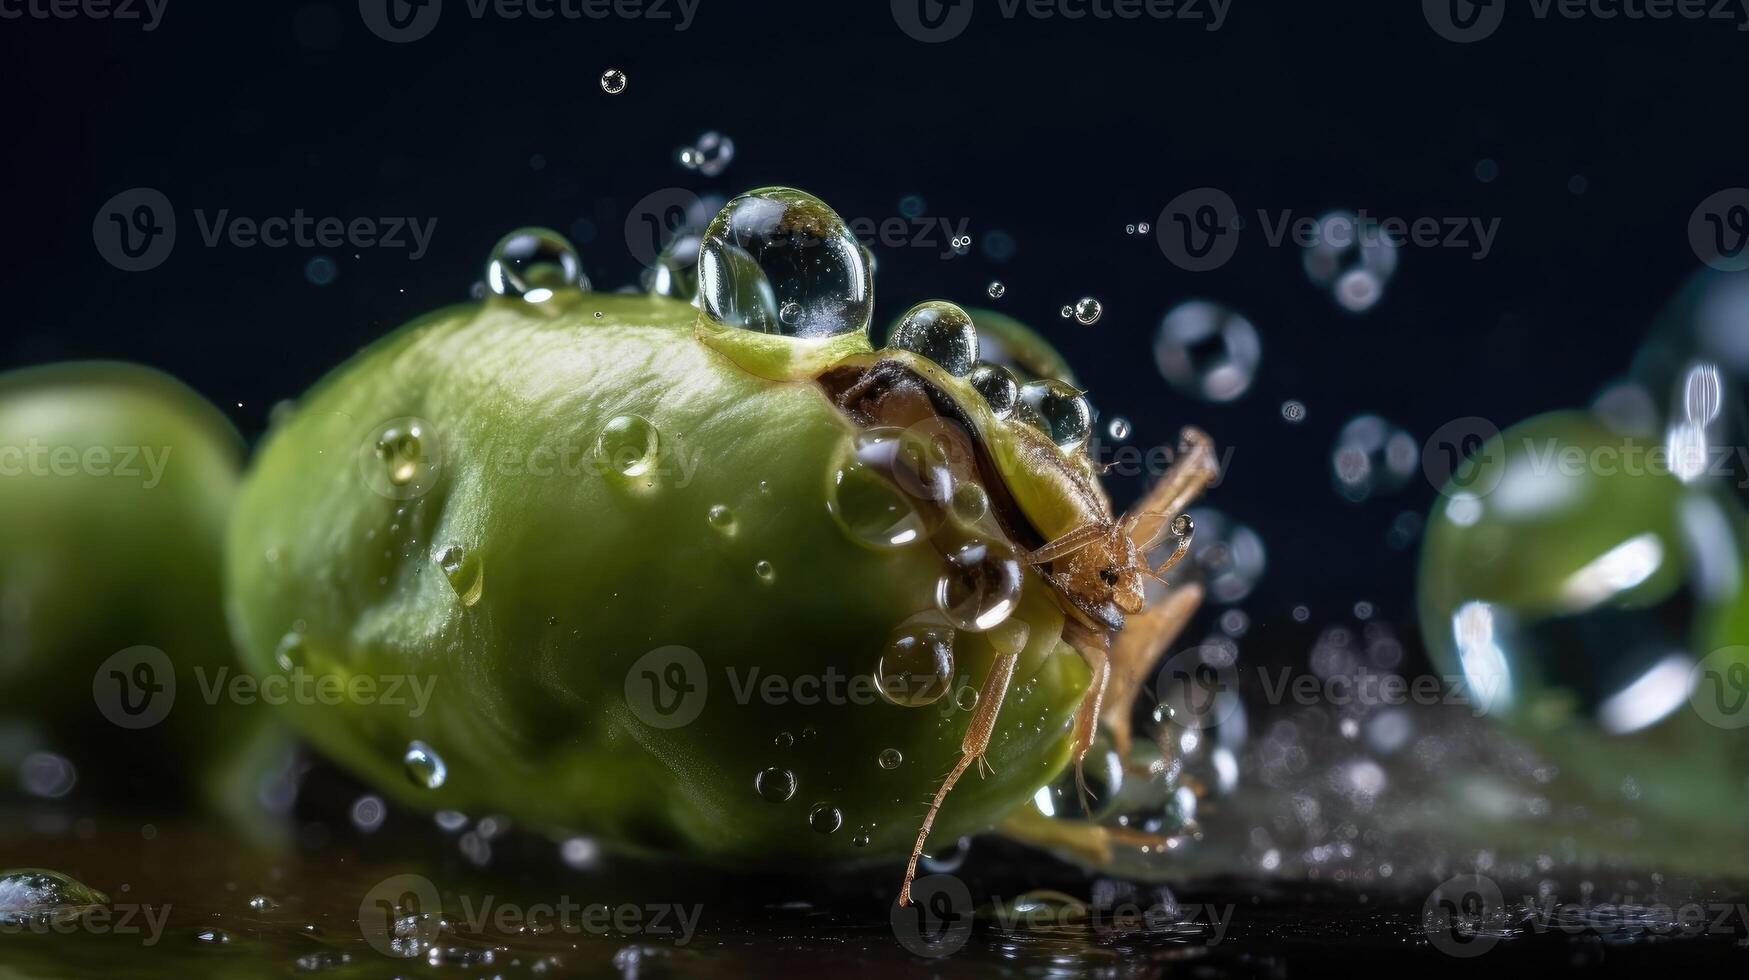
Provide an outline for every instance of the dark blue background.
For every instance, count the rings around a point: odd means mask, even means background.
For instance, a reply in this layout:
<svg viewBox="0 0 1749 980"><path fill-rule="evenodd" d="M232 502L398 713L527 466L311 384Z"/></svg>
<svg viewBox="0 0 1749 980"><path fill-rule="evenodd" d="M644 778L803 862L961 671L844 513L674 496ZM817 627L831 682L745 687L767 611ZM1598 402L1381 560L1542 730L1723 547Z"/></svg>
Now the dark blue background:
<svg viewBox="0 0 1749 980"><path fill-rule="evenodd" d="M944 261L936 247L879 251L878 323L925 297L979 303L992 277L1010 285L1001 307L1045 329L1068 353L1104 414L1133 418L1138 444L1165 442L1182 422L1200 423L1236 452L1215 503L1265 536L1270 567L1250 609L1257 651L1304 652L1286 610L1305 602L1326 622L1362 598L1407 625L1414 551L1388 549L1384 534L1400 510L1425 511L1434 493L1421 479L1393 497L1354 506L1331 490L1329 454L1339 426L1360 411L1380 412L1422 439L1446 420L1476 414L1504 425L1543 410L1581 404L1623 370L1655 310L1697 266L1685 229L1701 198L1746 181L1738 95L1749 36L1722 22L1534 21L1515 5L1497 36L1466 46L1440 39L1414 2L1234 2L1222 31L1187 22L1003 21L984 0L963 37L926 46L900 32L886 2L702 2L691 30L641 21L471 20L455 0L429 38L395 46L370 34L353 2L170 3L158 30L92 21L2 21L6 179L3 366L94 356L142 360L183 377L258 434L274 401L295 395L354 350L416 314L465 297L496 237L521 223L598 230L578 247L598 289L636 280L620 228L628 207L650 190L673 185L730 192L776 182L813 190L846 216L896 216L901 196L922 195L931 214L971 220L972 254ZM1223 269L1196 276L1170 265L1152 238L1125 236L1126 222L1152 221L1177 193L1204 185L1226 189L1244 212L1364 207L1377 216L1501 218L1493 255L1406 248L1386 300L1364 317L1345 314L1305 279L1297 248L1265 249L1254 234ZM1220 300L1250 316L1264 336L1261 374L1245 399L1220 407L1186 401L1159 378L1149 348L1162 313L1192 296ZM193 208L247 215L419 216L439 219L430 254L199 247ZM92 218L108 197L136 185L161 189L177 207L180 243L163 267L130 275L105 264L92 243ZM676 166L674 149L708 128L731 135L739 151L723 177L709 181ZM1100 297L1108 311L1093 328L1067 325L1055 311L1082 294ZM338 279L318 288L303 273L315 253L336 259ZM1017 253L996 264L980 248L997 229L1014 236ZM608 66L628 72L629 89L609 97L596 80ZM1307 421L1291 427L1278 414L1288 397L1309 405ZM1480 159L1497 161L1498 179L1478 181Z"/></svg>

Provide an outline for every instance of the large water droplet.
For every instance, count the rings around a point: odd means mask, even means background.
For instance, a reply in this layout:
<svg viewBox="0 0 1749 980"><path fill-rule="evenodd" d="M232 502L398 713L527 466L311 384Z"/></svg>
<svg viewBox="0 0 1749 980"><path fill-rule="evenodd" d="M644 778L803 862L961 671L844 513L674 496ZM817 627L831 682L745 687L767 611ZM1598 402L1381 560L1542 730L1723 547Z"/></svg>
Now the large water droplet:
<svg viewBox="0 0 1749 980"><path fill-rule="evenodd" d="M797 780L793 771L779 767L770 767L756 774L754 782L757 794L767 801L777 803L784 802L793 797L797 787Z"/></svg>
<svg viewBox="0 0 1749 980"><path fill-rule="evenodd" d="M1005 419L1014 411L1018 403L1020 385L1012 370L1002 365L978 362L969 375L969 383L982 395L996 417Z"/></svg>
<svg viewBox="0 0 1749 980"><path fill-rule="evenodd" d="M700 304L709 317L724 325L800 337L821 337L868 330L873 301L873 286L863 249L836 213L821 200L795 189L770 186L733 198L708 225L700 252L699 271Z"/></svg>
<svg viewBox="0 0 1749 980"><path fill-rule="evenodd" d="M1092 408L1083 395L1071 385L1055 379L1029 382L1020 388L1017 417L1041 430L1060 447L1071 450L1083 447L1091 436L1093 421Z"/></svg>
<svg viewBox="0 0 1749 980"><path fill-rule="evenodd" d="M1072 311L1075 320L1084 325L1091 325L1098 321L1103 312L1102 304L1094 297L1084 297L1075 304Z"/></svg>
<svg viewBox="0 0 1749 980"><path fill-rule="evenodd" d="M1233 401L1243 395L1253 382L1261 355L1261 344L1256 328L1245 318L1230 310L1210 302L1190 301L1173 309L1163 318L1154 348L1156 363L1163 376L1178 390L1194 397L1213 402Z"/></svg>
<svg viewBox="0 0 1749 980"><path fill-rule="evenodd" d="M852 458L836 470L827 500L828 510L844 531L854 540L878 547L895 547L919 540L925 532L923 520L907 497L894 482L872 467Z"/></svg>
<svg viewBox="0 0 1749 980"><path fill-rule="evenodd" d="M458 545L451 545L444 548L437 556L436 560L452 588L464 607L473 607L482 596L484 578L483 563L477 552L471 552Z"/></svg>
<svg viewBox="0 0 1749 980"><path fill-rule="evenodd" d="M441 787L447 779L447 766L438 754L429 746L421 741L415 740L410 742L403 756L404 770L412 782L420 788L431 790Z"/></svg>
<svg viewBox="0 0 1749 980"><path fill-rule="evenodd" d="M698 260L703 238L694 232L682 231L666 245L649 271L648 288L654 294L693 303L698 299Z"/></svg>
<svg viewBox="0 0 1749 980"><path fill-rule="evenodd" d="M893 328L889 341L890 346L922 356L941 366L951 374L963 377L972 371L978 349L978 337L971 318L961 307L942 301L928 301L914 306L903 315Z"/></svg>
<svg viewBox="0 0 1749 980"><path fill-rule="evenodd" d="M529 227L513 231L500 240L494 248L487 264L486 280L491 291L499 296L518 297L532 303L544 302L553 298L557 291L568 288L590 289L590 284L583 274L577 252L564 237L549 229Z"/></svg>
<svg viewBox="0 0 1749 980"><path fill-rule="evenodd" d="M39 869L19 869L0 874L0 924L19 925L34 923L55 924L72 922L109 903L107 896L62 873Z"/></svg>
<svg viewBox="0 0 1749 980"><path fill-rule="evenodd" d="M810 827L817 833L826 834L834 833L842 826L843 820L842 812L836 807L828 803L821 802L814 805L810 810L808 819Z"/></svg>
<svg viewBox="0 0 1749 980"><path fill-rule="evenodd" d="M725 505L718 504L710 507L707 513L707 520L712 528L727 536L732 536L737 528L736 518L731 510Z"/></svg>
<svg viewBox="0 0 1749 980"><path fill-rule="evenodd" d="M659 432L652 423L638 415L619 415L610 419L599 434L596 444L596 455L607 470L629 477L643 476L652 470L658 458L660 449Z"/></svg>
<svg viewBox="0 0 1749 980"><path fill-rule="evenodd" d="M948 568L937 583L936 600L939 609L956 625L971 632L983 632L1000 624L1012 614L1020 596L1022 584L1022 567L1012 552L1004 546L989 542L973 541L961 546L948 556Z"/></svg>
<svg viewBox="0 0 1749 980"><path fill-rule="evenodd" d="M949 626L926 623L913 623L902 626L889 637L878 662L874 678L878 692L889 702L902 707L922 707L938 701L950 688L955 666L953 646L954 632Z"/></svg>

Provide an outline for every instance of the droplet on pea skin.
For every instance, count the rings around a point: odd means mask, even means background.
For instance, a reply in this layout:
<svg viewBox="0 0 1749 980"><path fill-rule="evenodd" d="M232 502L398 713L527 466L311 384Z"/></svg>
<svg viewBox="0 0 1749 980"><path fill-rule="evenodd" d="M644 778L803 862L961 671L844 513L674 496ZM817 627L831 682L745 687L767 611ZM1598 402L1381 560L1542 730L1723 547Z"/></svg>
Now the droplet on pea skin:
<svg viewBox="0 0 1749 980"><path fill-rule="evenodd" d="M660 451L660 440L657 428L645 418L635 415L618 415L609 420L597 438L596 451L598 459L609 471L628 477L639 477L648 474L654 466Z"/></svg>
<svg viewBox="0 0 1749 980"><path fill-rule="evenodd" d="M705 233L698 266L700 306L712 320L725 326L805 338L815 338L867 331L872 314L873 293L868 256L840 217L820 199L793 188L767 187L735 197L712 219Z"/></svg>
<svg viewBox="0 0 1749 980"><path fill-rule="evenodd" d="M978 337L971 317L957 305L942 301L928 301L914 306L903 315L893 328L889 343L892 347L921 356L937 364L957 378L971 374L978 351Z"/></svg>
<svg viewBox="0 0 1749 980"><path fill-rule="evenodd" d="M903 707L920 707L932 704L949 691L955 668L953 629L929 622L903 625L889 637L877 664L874 678L877 691L890 703Z"/></svg>
<svg viewBox="0 0 1749 980"><path fill-rule="evenodd" d="M543 303L553 298L558 291L568 289L588 290L592 287L582 271L580 260L574 247L559 233L546 228L526 227L511 231L494 246L487 265L486 280L489 289L497 296L516 298L532 303Z"/></svg>
<svg viewBox="0 0 1749 980"><path fill-rule="evenodd" d="M423 789L434 790L443 786L447 778L447 766L438 754L428 745L421 741L415 740L410 742L403 757L403 762L406 773L415 785Z"/></svg>
<svg viewBox="0 0 1749 980"><path fill-rule="evenodd" d="M1013 413L1018 403L1020 386L1017 377L1009 368L997 364L979 363L973 369L968 379L970 383L984 398L994 415L999 418L1006 418Z"/></svg>
<svg viewBox="0 0 1749 980"><path fill-rule="evenodd" d="M1085 445L1091 435L1093 419L1092 407L1081 393L1065 382L1055 379L1048 379L1028 383L1020 388L1016 416L1044 432L1057 445L1067 450L1076 450Z"/></svg>
<svg viewBox="0 0 1749 980"><path fill-rule="evenodd" d="M936 599L939 609L954 625L971 632L984 632L1002 623L1014 612L1021 594L1022 572L1019 561L1004 547L990 542L974 541L961 546L947 557L949 566L937 583Z"/></svg>
<svg viewBox="0 0 1749 980"><path fill-rule="evenodd" d="M483 594L483 563L477 552L471 552L458 545L450 545L442 550L436 558L439 566L463 606L470 608L476 604Z"/></svg>

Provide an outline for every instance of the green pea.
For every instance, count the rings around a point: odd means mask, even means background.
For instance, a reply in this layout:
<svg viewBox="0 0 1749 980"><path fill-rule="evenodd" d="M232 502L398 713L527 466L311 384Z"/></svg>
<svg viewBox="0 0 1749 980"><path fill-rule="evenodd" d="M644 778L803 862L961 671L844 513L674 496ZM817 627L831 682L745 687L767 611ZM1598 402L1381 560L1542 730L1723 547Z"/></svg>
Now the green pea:
<svg viewBox="0 0 1749 980"><path fill-rule="evenodd" d="M29 745L70 758L78 774L77 791L128 800L180 801L192 791L237 813L251 810L248 759L275 742L258 724L266 715L222 697L210 703L202 689L237 671L224 622L220 567L224 529L241 473L242 441L225 417L188 388L151 369L115 363L70 363L0 375L0 713L37 733Z"/></svg>

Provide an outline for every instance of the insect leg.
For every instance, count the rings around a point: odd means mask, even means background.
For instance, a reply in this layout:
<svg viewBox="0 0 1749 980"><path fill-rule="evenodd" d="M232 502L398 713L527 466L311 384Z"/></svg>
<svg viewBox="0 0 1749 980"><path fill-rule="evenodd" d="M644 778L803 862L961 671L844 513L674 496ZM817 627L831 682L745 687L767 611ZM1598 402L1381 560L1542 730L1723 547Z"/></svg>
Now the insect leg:
<svg viewBox="0 0 1749 980"><path fill-rule="evenodd" d="M1083 812L1092 813L1090 795L1084 778L1084 759L1097 733L1102 702L1107 690L1111 673L1110 659L1106 647L1090 643L1080 643L1075 646L1090 668L1092 677L1075 716L1071 756L1075 767L1077 788Z"/></svg>
<svg viewBox="0 0 1749 980"><path fill-rule="evenodd" d="M1131 740L1131 722L1134 703L1162 655L1190 621L1203 597L1203 587L1192 583L1174 588L1139 614L1129 617L1125 629L1116 634L1111 649L1112 674L1103 721L1121 758L1127 758Z"/></svg>
<svg viewBox="0 0 1749 980"><path fill-rule="evenodd" d="M997 657L985 681L961 747L961 756L936 792L924 818L905 872L898 903L902 907L910 905L910 889L933 822L947 795L974 760L981 760L994 731L997 716L1013 676L1018 658L1018 654L1002 654Z"/></svg>
<svg viewBox="0 0 1749 980"><path fill-rule="evenodd" d="M1180 434L1180 455L1167 471L1130 510L1125 520L1126 527L1139 548L1147 551L1163 537L1172 519L1186 508L1220 473L1212 439L1199 429L1188 427Z"/></svg>

